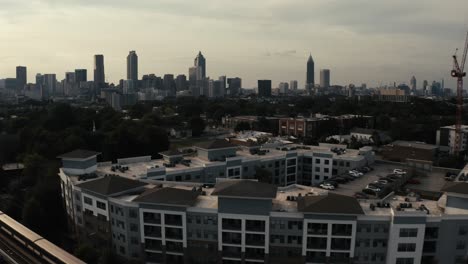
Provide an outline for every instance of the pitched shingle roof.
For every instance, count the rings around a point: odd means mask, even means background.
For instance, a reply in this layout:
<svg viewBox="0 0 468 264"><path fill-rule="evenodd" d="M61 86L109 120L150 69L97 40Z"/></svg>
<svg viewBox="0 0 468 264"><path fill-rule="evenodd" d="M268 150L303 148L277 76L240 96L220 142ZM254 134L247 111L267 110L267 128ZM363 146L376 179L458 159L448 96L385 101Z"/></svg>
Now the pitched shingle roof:
<svg viewBox="0 0 468 264"><path fill-rule="evenodd" d="M464 194L468 195L468 183L464 182L451 182L453 183L449 183L442 188L442 191L445 192L449 192L453 193Z"/></svg>
<svg viewBox="0 0 468 264"><path fill-rule="evenodd" d="M168 187L162 188L155 187L155 188L149 190L141 194L141 195L134 199L135 202L147 203L162 204L168 205L187 206L192 206L194 205L199 194L198 191L187 190Z"/></svg>
<svg viewBox="0 0 468 264"><path fill-rule="evenodd" d="M201 143L196 146L202 149L215 149L232 148L236 148L236 145L232 144L226 140L216 139L217 140Z"/></svg>
<svg viewBox="0 0 468 264"><path fill-rule="evenodd" d="M248 180L228 180L219 182L215 185L215 189L212 193L212 195L225 196L239 197L252 198L268 198L272 199L276 197L277 191L277 187L271 184Z"/></svg>
<svg viewBox="0 0 468 264"><path fill-rule="evenodd" d="M82 149L78 149L61 155L56 158L58 158L80 159L86 159L100 154L102 153L98 152L87 150Z"/></svg>
<svg viewBox="0 0 468 264"><path fill-rule="evenodd" d="M117 176L108 176L94 180L89 181L76 185L80 188L86 190L103 195L109 196L110 195L124 192L130 190L145 186L147 184L142 182Z"/></svg>
<svg viewBox="0 0 468 264"><path fill-rule="evenodd" d="M311 196L305 196L298 199L298 210L302 212L309 213L320 213L343 214L362 214L364 213L358 201L354 197L330 193L323 195Z"/></svg>

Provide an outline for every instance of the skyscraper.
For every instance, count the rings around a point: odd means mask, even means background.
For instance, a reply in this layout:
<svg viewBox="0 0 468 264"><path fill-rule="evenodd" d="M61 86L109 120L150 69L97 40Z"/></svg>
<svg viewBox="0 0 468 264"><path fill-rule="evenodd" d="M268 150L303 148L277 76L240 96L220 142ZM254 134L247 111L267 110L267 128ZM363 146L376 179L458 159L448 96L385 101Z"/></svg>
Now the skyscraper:
<svg viewBox="0 0 468 264"><path fill-rule="evenodd" d="M411 80L410 81L410 85L411 91L416 91L417 89L417 82L415 76L412 76Z"/></svg>
<svg viewBox="0 0 468 264"><path fill-rule="evenodd" d="M424 79L423 84L422 90L425 92L428 90L428 82L429 81L425 80Z"/></svg>
<svg viewBox="0 0 468 264"><path fill-rule="evenodd" d="M290 84L289 86L290 90L294 91L298 89L298 84L297 80L292 80L291 79Z"/></svg>
<svg viewBox="0 0 468 264"><path fill-rule="evenodd" d="M127 79L132 80L133 80L135 84L138 80L138 57L135 51L130 51L128 56L127 57Z"/></svg>
<svg viewBox="0 0 468 264"><path fill-rule="evenodd" d="M176 91L180 91L187 90L187 76L182 74L177 76L175 81L176 85Z"/></svg>
<svg viewBox="0 0 468 264"><path fill-rule="evenodd" d="M16 69L16 80L17 90L20 90L24 88L24 87L27 83L27 68L23 66L17 66Z"/></svg>
<svg viewBox="0 0 468 264"><path fill-rule="evenodd" d="M99 86L99 87L103 85L105 83L105 79L104 60L104 56L102 55L95 55L94 58L94 81L95 85Z"/></svg>
<svg viewBox="0 0 468 264"><path fill-rule="evenodd" d="M330 85L330 70L328 69L322 69L320 72L320 87L323 88L328 88Z"/></svg>
<svg viewBox="0 0 468 264"><path fill-rule="evenodd" d="M241 92L242 85L242 81L241 78L235 77L237 78L228 78L227 80L228 88L227 88L229 96L236 96L240 94Z"/></svg>
<svg viewBox="0 0 468 264"><path fill-rule="evenodd" d="M310 55L307 62L307 66L306 83L306 89L310 90L311 89L314 87L315 83L315 70L314 61L311 55Z"/></svg>
<svg viewBox="0 0 468 264"><path fill-rule="evenodd" d="M271 95L272 86L271 84L271 80L258 80L258 96L261 97L270 97Z"/></svg>
<svg viewBox="0 0 468 264"><path fill-rule="evenodd" d="M190 86L196 86L198 81L202 80L202 68L198 66L194 66L189 68L189 80Z"/></svg>
<svg viewBox="0 0 468 264"><path fill-rule="evenodd" d="M75 80L77 84L80 84L82 82L87 82L87 70L85 69L76 69L75 72Z"/></svg>
<svg viewBox="0 0 468 264"><path fill-rule="evenodd" d="M204 79L206 78L206 61L200 50L200 52L195 59L194 62L194 66L197 67L201 67L201 78Z"/></svg>
<svg viewBox="0 0 468 264"><path fill-rule="evenodd" d="M163 77L163 86L167 96L175 96L176 94L175 84L174 79L174 75L172 74L165 74Z"/></svg>

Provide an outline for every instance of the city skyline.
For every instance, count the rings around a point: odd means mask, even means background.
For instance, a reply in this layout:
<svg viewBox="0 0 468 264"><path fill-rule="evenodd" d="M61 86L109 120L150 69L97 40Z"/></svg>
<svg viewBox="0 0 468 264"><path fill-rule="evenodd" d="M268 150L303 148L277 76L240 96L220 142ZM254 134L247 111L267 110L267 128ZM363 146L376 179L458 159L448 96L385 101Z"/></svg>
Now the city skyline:
<svg viewBox="0 0 468 264"><path fill-rule="evenodd" d="M0 45L6 55L0 56L0 77L14 77L16 64L28 66L28 79L32 80L36 73L56 73L58 77L75 68L84 68L93 71L93 54L103 54L106 58L106 80L115 83L125 78L125 55L130 50L136 50L140 57L140 75L154 73L160 76L167 74L187 74L187 68L192 62L194 54L201 50L209 62L208 76L214 79L222 75L242 77L245 87L254 87L258 79L271 79L274 84L292 80L299 80L299 89L305 86L305 74L304 63L311 52L316 65L316 80L319 69L330 69L333 73L333 84L341 85L367 83L369 87L398 82L409 84L412 75L421 80L445 79L447 87L454 88L454 81L450 80L451 56L457 47L461 47L464 29L468 21L462 14L468 7L468 3L457 0L447 2L429 1L409 3L402 1L387 3L375 3L371 1L362 1L358 3L336 2L315 2L291 1L284 3L273 1L263 1L252 6L248 3L202 3L196 5L179 1L141 1L137 4L130 4L126 1L101 1L97 3L86 1L62 1L40 0L31 2L19 0L7 2L3 8L0 32L9 35L8 41ZM152 30L152 35L161 35L165 38L149 37L148 30L133 30L154 23L161 25ZM87 33L90 37L99 35L103 40L90 42L79 35ZM133 23L123 22L137 14L140 21ZM126 35L131 42L120 41L121 35ZM97 12L99 7L113 12ZM304 34L302 28L307 28L310 33ZM90 19L73 19L79 16ZM370 8L361 9L364 4ZM456 5L457 9L446 7ZM36 44L31 46L31 39Z"/></svg>

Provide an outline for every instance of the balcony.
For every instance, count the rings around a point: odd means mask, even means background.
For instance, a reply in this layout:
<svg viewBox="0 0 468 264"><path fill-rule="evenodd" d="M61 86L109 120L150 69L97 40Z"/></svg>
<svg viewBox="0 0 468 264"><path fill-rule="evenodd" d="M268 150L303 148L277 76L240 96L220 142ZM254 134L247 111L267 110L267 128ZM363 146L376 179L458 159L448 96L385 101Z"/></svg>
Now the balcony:
<svg viewBox="0 0 468 264"><path fill-rule="evenodd" d="M351 236L352 234L352 225L350 224L333 224L332 231L332 235L335 236Z"/></svg>
<svg viewBox="0 0 468 264"><path fill-rule="evenodd" d="M259 232L265 232L265 221L261 220L246 220L246 231Z"/></svg>
<svg viewBox="0 0 468 264"><path fill-rule="evenodd" d="M143 215L143 217L144 223L155 224L161 224L161 215L157 213L144 212Z"/></svg>
<svg viewBox="0 0 468 264"><path fill-rule="evenodd" d="M165 214L165 225L178 226L182 226L182 215L175 215Z"/></svg>
<svg viewBox="0 0 468 264"><path fill-rule="evenodd" d="M165 237L168 239L173 239L182 240L183 238L183 232L182 228L176 228L166 227L165 230Z"/></svg>
<svg viewBox="0 0 468 264"><path fill-rule="evenodd" d="M145 247L147 250L162 251L162 242L161 240L149 239L145 239Z"/></svg>
<svg viewBox="0 0 468 264"><path fill-rule="evenodd" d="M230 230L241 231L242 227L242 220L240 219L224 219L226 218L222 219L222 228L225 230Z"/></svg>
<svg viewBox="0 0 468 264"><path fill-rule="evenodd" d="M242 242L241 234L240 233L236 233L224 232L222 234L222 241L223 243L240 245Z"/></svg>
<svg viewBox="0 0 468 264"><path fill-rule="evenodd" d="M309 223L307 227L308 228L307 231L309 235L327 235L328 231L328 224L316 223Z"/></svg>
<svg viewBox="0 0 468 264"><path fill-rule="evenodd" d="M222 249L222 255L223 257L236 258L241 258L241 247L223 246Z"/></svg>
<svg viewBox="0 0 468 264"><path fill-rule="evenodd" d="M307 239L307 249L326 249L327 247L327 238L323 237L310 237L308 238Z"/></svg>
<svg viewBox="0 0 468 264"><path fill-rule="evenodd" d="M161 227L157 226L151 226L145 225L144 228L144 235L148 237L162 238L161 237Z"/></svg>
<svg viewBox="0 0 468 264"><path fill-rule="evenodd" d="M334 250L350 250L351 246L351 239L343 238L332 238L331 245L331 249Z"/></svg>
<svg viewBox="0 0 468 264"><path fill-rule="evenodd" d="M265 253L264 249L256 248L246 248L245 251L245 259L260 260L261 260L265 259Z"/></svg>
<svg viewBox="0 0 468 264"><path fill-rule="evenodd" d="M265 235L259 234L246 234L245 236L246 241L246 245L255 246L265 246Z"/></svg>

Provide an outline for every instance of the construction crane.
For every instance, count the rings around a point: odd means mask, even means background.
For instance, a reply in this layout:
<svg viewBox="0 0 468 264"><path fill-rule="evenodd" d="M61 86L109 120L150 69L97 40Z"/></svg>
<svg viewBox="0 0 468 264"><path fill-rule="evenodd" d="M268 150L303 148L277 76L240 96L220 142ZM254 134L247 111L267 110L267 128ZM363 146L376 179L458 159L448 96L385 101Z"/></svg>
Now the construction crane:
<svg viewBox="0 0 468 264"><path fill-rule="evenodd" d="M454 152L453 155L458 155L461 149L462 135L461 131L462 121L463 96L463 79L466 75L466 72L464 72L464 68L467 55L468 47L468 31L467 34L464 49L462 56L462 60L458 64L457 54L458 48L453 57L453 69L451 72L451 76L457 79L457 101L456 124Z"/></svg>

